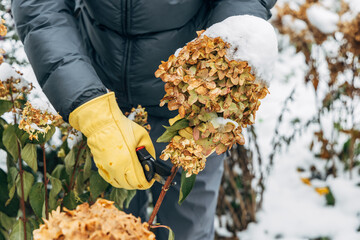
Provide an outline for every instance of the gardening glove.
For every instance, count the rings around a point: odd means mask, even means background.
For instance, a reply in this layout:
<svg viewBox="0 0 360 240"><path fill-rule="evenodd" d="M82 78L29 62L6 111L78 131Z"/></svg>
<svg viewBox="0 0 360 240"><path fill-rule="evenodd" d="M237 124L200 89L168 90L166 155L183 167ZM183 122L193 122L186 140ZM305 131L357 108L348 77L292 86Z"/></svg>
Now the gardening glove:
<svg viewBox="0 0 360 240"><path fill-rule="evenodd" d="M71 126L80 131L86 136L88 145L93 155L95 163L101 176L114 187L129 189L146 189L151 187L154 182L154 179L149 182L146 179L141 165L138 159L136 152L136 147L144 146L151 155L156 157L155 150L149 135L145 129L123 115L117 104L114 93L112 92L96 98L82 105L74 110L69 117L69 122Z"/></svg>

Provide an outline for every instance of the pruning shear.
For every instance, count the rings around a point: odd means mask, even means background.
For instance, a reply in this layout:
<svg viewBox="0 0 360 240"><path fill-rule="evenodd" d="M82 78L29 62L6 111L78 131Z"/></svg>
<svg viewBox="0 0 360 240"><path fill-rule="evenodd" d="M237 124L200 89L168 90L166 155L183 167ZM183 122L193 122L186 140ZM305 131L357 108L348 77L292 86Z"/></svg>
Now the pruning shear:
<svg viewBox="0 0 360 240"><path fill-rule="evenodd" d="M141 146L135 149L139 160L143 168L146 179L150 182L153 178L157 181L163 185L165 184L165 180L164 177L170 176L171 172L168 170L152 157L149 152L148 152L144 146Z"/></svg>

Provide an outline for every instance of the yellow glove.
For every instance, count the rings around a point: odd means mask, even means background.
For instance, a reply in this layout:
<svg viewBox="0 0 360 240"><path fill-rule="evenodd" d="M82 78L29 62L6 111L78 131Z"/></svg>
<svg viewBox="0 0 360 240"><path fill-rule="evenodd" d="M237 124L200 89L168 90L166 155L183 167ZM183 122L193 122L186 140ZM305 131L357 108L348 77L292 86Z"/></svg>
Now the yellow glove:
<svg viewBox="0 0 360 240"><path fill-rule="evenodd" d="M75 109L69 116L69 122L71 126L80 131L86 136L88 145L93 155L95 163L99 170L99 174L108 182L115 187L129 189L146 189L151 187L155 180L148 182L145 177L143 170L136 153L136 148L143 145L151 155L155 157L155 150L149 135L145 129L123 115L116 102L114 93L107 93L88 102Z"/></svg>

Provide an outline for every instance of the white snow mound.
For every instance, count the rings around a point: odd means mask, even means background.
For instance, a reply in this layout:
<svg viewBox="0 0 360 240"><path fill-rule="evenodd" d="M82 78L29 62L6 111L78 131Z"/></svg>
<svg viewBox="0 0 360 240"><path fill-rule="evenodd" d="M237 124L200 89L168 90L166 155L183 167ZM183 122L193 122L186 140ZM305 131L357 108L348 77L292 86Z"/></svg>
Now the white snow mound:
<svg viewBox="0 0 360 240"><path fill-rule="evenodd" d="M226 42L230 43L230 49L228 49L226 56L229 60L243 61L247 61L254 71L256 78L264 81L268 83L271 81L273 73L274 65L277 59L278 50L277 43L277 38L274 29L270 23L258 17L247 15L243 15L239 16L230 17L221 22L214 24L203 33L205 35L212 38L221 37Z"/></svg>
<svg viewBox="0 0 360 240"><path fill-rule="evenodd" d="M314 5L307 9L306 14L311 24L321 31L321 32L325 34L329 34L334 32L338 29L337 24L339 21L339 15L325 8L320 5Z"/></svg>
<svg viewBox="0 0 360 240"><path fill-rule="evenodd" d="M17 73L13 67L7 63L2 63L0 66L0 81L4 82L12 77L15 79L19 79L21 80L19 84L18 85L20 86L16 86L14 87L19 87L19 90L20 88L29 83L18 73Z"/></svg>

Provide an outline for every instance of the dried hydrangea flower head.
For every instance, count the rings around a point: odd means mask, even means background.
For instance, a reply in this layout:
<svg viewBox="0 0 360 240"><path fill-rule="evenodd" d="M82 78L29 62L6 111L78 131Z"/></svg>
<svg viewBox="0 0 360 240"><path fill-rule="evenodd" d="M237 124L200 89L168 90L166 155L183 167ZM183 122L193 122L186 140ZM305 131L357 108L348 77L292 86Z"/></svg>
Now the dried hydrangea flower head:
<svg viewBox="0 0 360 240"><path fill-rule="evenodd" d="M202 152L203 150L202 146L195 143L194 139L189 139L179 136L175 136L167 146L160 157L161 159L166 160L170 159L173 164L177 166L181 166L187 173L187 178L193 174L197 174L205 168L206 158Z"/></svg>
<svg viewBox="0 0 360 240"><path fill-rule="evenodd" d="M151 126L149 125L147 121L148 117L148 114L146 110L140 105L138 105L137 108L132 108L130 113L128 112L125 113L125 117L126 116L131 120L143 127L148 131L152 130L151 129Z"/></svg>
<svg viewBox="0 0 360 240"><path fill-rule="evenodd" d="M155 74L156 77L160 77L165 83L165 95L161 101L160 106L168 105L169 110L178 110L180 117L188 120L196 144L201 146L203 155L207 156L215 149L220 154L231 148L235 143L243 145L245 141L242 133L242 128L254 123L256 112L260 106L260 102L269 92L266 86L253 75L251 68L246 61L229 60L226 56L227 50L230 46L219 37L213 38L203 35L201 30L198 34L198 38L188 44L180 50L177 56L173 55L166 62L162 62ZM178 144L174 138L163 153L162 157L175 157L176 152L184 150L181 143L182 139L178 137ZM185 158L180 161L177 155L175 162L184 162L179 164L185 168L190 169Z"/></svg>
<svg viewBox="0 0 360 240"><path fill-rule="evenodd" d="M56 211L53 211L49 217L49 221L44 219L44 223L38 229L33 232L34 240L47 240L51 239L56 240L86 240L91 239L114 240L155 240L155 235L149 229L148 223L141 223L141 219L125 213L117 209L113 204L113 202L103 199L99 199L91 206L87 203L77 206L75 210L71 211L65 209L65 212L60 212L60 207L58 207Z"/></svg>
<svg viewBox="0 0 360 240"><path fill-rule="evenodd" d="M55 115L46 111L43 111L39 109L34 108L29 102L27 102L22 112L21 119L19 124L19 128L25 131L29 134L29 139L32 140L34 139L38 140L38 134L43 134L45 135L51 127L50 128L51 125L56 126L60 126L63 122L62 117L59 115Z"/></svg>

